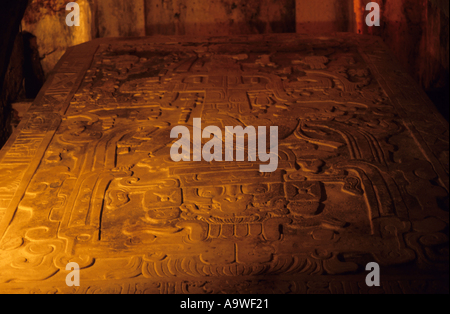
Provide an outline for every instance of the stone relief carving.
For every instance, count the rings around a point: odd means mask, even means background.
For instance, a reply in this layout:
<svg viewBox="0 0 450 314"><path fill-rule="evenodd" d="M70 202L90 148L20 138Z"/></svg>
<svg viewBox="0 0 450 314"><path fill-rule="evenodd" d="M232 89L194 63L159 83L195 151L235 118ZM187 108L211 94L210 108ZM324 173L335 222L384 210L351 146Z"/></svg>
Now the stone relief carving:
<svg viewBox="0 0 450 314"><path fill-rule="evenodd" d="M268 293L354 293L368 291L361 276L366 262L375 261L388 269L395 265L411 265L427 274L433 270L448 271L448 166L443 165L448 147L448 126L427 110L421 95L407 84L406 78L388 68L390 57L377 40L343 35L335 39L317 39L283 35L279 38L270 36L221 39L147 39L132 41L99 41L73 48L63 60L42 96L31 109L13 141L0 155L0 292L16 281L27 281L32 287L27 292L85 293L92 292L129 293L241 293L258 291ZM170 129L183 124L192 131L192 120L200 117L205 125L228 126L279 126L279 167L274 173L260 173L258 162L173 162L170 158ZM89 287L74 290L64 286L65 264L76 261L91 282ZM410 279L386 280L385 293L407 293L415 290ZM268 278L281 275L281 282L275 286L269 282L259 287L257 280L239 278ZM332 280L333 276L346 274L348 282ZM151 280L153 284L130 283L143 278ZM430 273L429 286L440 279ZM318 279L309 281L301 279L308 275ZM45 283L45 288L38 288L37 282ZM71 65L71 56L79 56Z"/></svg>

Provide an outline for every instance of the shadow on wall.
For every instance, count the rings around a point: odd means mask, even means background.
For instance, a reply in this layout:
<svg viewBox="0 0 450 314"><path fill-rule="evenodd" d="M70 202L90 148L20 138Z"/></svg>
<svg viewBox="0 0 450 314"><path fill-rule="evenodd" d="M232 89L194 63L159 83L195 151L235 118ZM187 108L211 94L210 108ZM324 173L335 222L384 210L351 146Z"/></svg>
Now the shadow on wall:
<svg viewBox="0 0 450 314"><path fill-rule="evenodd" d="M46 75L50 72L68 47L88 41L94 38L113 37L130 37L158 35L219 36L225 36L243 34L278 33L295 32L295 14L296 0L201 0L197 1L187 0L135 0L131 1L115 0L73 0L79 4L80 8L81 27L69 27L64 23L67 13L64 5L72 0L31 0L22 23L22 29L36 36L43 68Z"/></svg>
<svg viewBox="0 0 450 314"><path fill-rule="evenodd" d="M45 81L45 75L41 65L38 47L37 42L37 38L32 34L28 32L22 32L23 39L24 45L24 55L23 72L24 76L23 87L23 96L27 99L32 99L36 97L43 85Z"/></svg>
<svg viewBox="0 0 450 314"><path fill-rule="evenodd" d="M363 28L362 33L381 36L405 68L425 90L434 94L443 93L438 99L448 94L448 0L278 0L137 0L130 1L116 0L74 0L80 5L81 27L66 27L65 22L66 11L63 5L71 0L32 0L22 23L23 29L36 35L44 72L48 74L68 47L85 42L98 37L121 37L155 35L220 36L268 33L286 33L293 32L304 33L357 32L357 15L367 14L365 8L367 3L374 1L379 3L381 8L381 27Z"/></svg>
<svg viewBox="0 0 450 314"><path fill-rule="evenodd" d="M68 27L66 24L66 16L68 12L65 5L72 0L32 0L28 6L21 24L23 31L27 32L36 37L36 41L39 51L39 56L45 76L48 77L48 75L65 52L68 47L84 43L93 39L92 32L92 16L90 0L74 0L80 5L80 27Z"/></svg>
<svg viewBox="0 0 450 314"><path fill-rule="evenodd" d="M32 34L25 32L19 32L16 38L12 54L10 59L1 93L0 103L5 114L4 118L0 121L0 125L2 125L0 137L0 149L13 131L10 126L16 124L17 112L15 112L15 103L19 102L24 104L35 98L44 84L45 78L43 70L40 62L39 53L36 42L36 38Z"/></svg>
<svg viewBox="0 0 450 314"><path fill-rule="evenodd" d="M282 33L295 33L295 23L292 23L288 28L284 21L278 21L264 22L260 21L248 22L233 22L227 23L185 23L181 24L179 23L157 24L147 26L147 32L148 36L156 36L160 35L171 36L190 36L194 37L211 36L220 36L243 35L259 34Z"/></svg>

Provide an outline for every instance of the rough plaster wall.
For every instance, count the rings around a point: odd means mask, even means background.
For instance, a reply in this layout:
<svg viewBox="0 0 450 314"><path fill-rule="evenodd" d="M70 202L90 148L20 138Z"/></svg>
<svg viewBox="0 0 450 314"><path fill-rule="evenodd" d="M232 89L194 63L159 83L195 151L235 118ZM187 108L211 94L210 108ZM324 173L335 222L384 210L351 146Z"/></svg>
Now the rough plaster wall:
<svg viewBox="0 0 450 314"><path fill-rule="evenodd" d="M145 36L145 0L123 1L125 0L96 0L94 2L96 14L95 25L97 29L96 37L134 37Z"/></svg>
<svg viewBox="0 0 450 314"><path fill-rule="evenodd" d="M263 0L137 0L133 1L115 0L74 0L81 5L82 26L69 28L64 23L65 14L64 5L71 0L33 0L22 23L23 29L36 35L44 69L47 74L54 66L68 46L75 45L96 37L117 37L155 35L221 35L288 32L324 33L332 31L353 31L354 17L353 5L357 2L362 9L368 1L378 1L382 10L382 27L367 29L363 32L381 36L404 66L417 80L426 89L442 88L448 81L448 26L448 0Z"/></svg>
<svg viewBox="0 0 450 314"><path fill-rule="evenodd" d="M0 103L0 149L9 137L11 132L10 125L11 102L15 100L22 88L23 66L24 61L23 58L24 53L23 40L22 35L19 33L16 38L13 50L6 73L3 85L1 88Z"/></svg>
<svg viewBox="0 0 450 314"><path fill-rule="evenodd" d="M11 106L9 100L13 95L19 91L15 90L20 86L21 80L21 73L16 73L16 70L21 71L21 60L19 59L21 55L20 50L23 50L21 38L17 36L19 29L20 21L24 13L27 4L26 0L1 1L0 19L1 23L0 30L0 148L9 136L9 119L11 110Z"/></svg>
<svg viewBox="0 0 450 314"><path fill-rule="evenodd" d="M214 36L239 34L272 33L295 32L295 0L178 0L146 0L146 35L155 35L159 34L172 35Z"/></svg>
<svg viewBox="0 0 450 314"><path fill-rule="evenodd" d="M416 61L420 54L420 42L422 38L425 26L424 13L424 1L410 0L389 0L385 2L383 15L384 21L382 37L394 52L400 61L404 65L406 69L411 71L411 75L416 73Z"/></svg>
<svg viewBox="0 0 450 314"><path fill-rule="evenodd" d="M196 36L209 35L217 36L221 35L294 32L309 33L323 33L339 31L356 31L355 7L363 11L367 2L376 1L381 5L382 27L370 28L364 27L363 32L381 36L402 64L425 90L448 95L449 37L449 0L249 0L78 0L31 0L22 22L22 29L36 36L41 61L45 74L49 73L69 46L76 45L98 37L119 37L153 35L192 35ZM3 88L0 106L0 147L6 136L6 121L9 115L6 101L13 101L19 76L17 66L11 65L9 69L8 84ZM78 2L81 9L81 27L68 27L65 23L66 12L65 4L72 1ZM444 101L438 99L448 111L448 105L444 95Z"/></svg>
<svg viewBox="0 0 450 314"><path fill-rule="evenodd" d="M430 0L433 5L437 8L441 10L446 16L448 19L449 15L450 3L448 0Z"/></svg>
<svg viewBox="0 0 450 314"><path fill-rule="evenodd" d="M68 47L86 42L92 39L92 20L91 7L88 0L32 0L26 11L22 24L22 29L36 36L41 58L41 63L44 71L47 75L53 68L65 52ZM65 9L67 2L77 2L80 7L80 27L67 27L65 20L68 13Z"/></svg>

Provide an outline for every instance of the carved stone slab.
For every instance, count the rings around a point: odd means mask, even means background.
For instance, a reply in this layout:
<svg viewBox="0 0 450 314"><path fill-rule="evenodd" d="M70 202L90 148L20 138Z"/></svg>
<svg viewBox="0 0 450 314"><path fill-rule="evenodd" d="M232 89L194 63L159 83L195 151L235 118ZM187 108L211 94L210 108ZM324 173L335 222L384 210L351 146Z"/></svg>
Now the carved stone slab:
<svg viewBox="0 0 450 314"><path fill-rule="evenodd" d="M414 82L401 68L378 38L341 34L320 38L286 34L221 38L157 37L137 39L102 39L71 48L58 65L9 142L0 152L0 293L391 293L448 292L448 194L449 126ZM192 131L194 118L202 118L203 127L215 125L224 130L226 126L279 126L278 169L271 173L259 173L259 161L172 162L170 130L182 124ZM366 264L377 261L381 268L381 287L366 287ZM77 262L81 268L81 286L68 288L66 281L68 262Z"/></svg>

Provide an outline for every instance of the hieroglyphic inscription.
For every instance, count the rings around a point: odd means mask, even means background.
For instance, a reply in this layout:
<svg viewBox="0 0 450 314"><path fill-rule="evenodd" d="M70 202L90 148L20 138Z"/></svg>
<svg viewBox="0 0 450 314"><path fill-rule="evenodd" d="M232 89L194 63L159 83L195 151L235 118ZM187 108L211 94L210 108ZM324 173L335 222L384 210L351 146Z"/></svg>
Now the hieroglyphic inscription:
<svg viewBox="0 0 450 314"><path fill-rule="evenodd" d="M100 40L72 49L55 70L53 80L29 112L29 125L23 123L17 138L3 152L0 192L4 215L0 246L0 282L29 281L63 281L67 262L77 262L95 290L116 286L111 293L134 293L139 284L129 281L147 279L155 284L148 290L157 293L218 293L239 291L232 283L244 275L256 278L240 283L245 291L269 293L347 293L368 292L359 279L367 262L376 261L389 272L396 265L408 264L431 281L437 280L448 271L448 209L448 175L442 166L444 141L436 142L449 128L440 120L434 133L418 122L392 88L392 76L383 64L390 58L386 50L374 50L380 43L378 39L343 35L333 39L285 35L208 39L154 38L135 40ZM223 130L228 126L275 126L279 128L278 169L271 173L260 173L260 162L171 161L171 128L183 124L193 133L193 118L201 118L204 126L217 126ZM274 291L270 284L261 286L256 282L273 275L286 281ZM407 293L409 285L388 284L386 293ZM26 182L17 204L10 205L15 189ZM36 154L51 130L55 130L40 157ZM346 275L350 282L325 281L333 275ZM27 164L38 159L39 165L29 178ZM432 144L421 145L430 132L436 135ZM83 80L79 77L78 67L84 67ZM316 276L306 283L302 276ZM67 291L55 284L57 292ZM66 100L69 106L57 105ZM88 293L87 287L77 292Z"/></svg>
<svg viewBox="0 0 450 314"><path fill-rule="evenodd" d="M61 115L68 106L71 95L77 88L77 84L81 83L84 74L92 59L92 54L96 50L86 49L84 53L74 55L77 62L75 66L67 67L66 64L73 64L74 56L68 51L66 61L60 65L58 73L51 74L42 92L41 92L23 120L18 131L14 134L1 151L0 156L0 236L2 236L17 208L19 202L29 181L33 175L46 149L61 121Z"/></svg>

